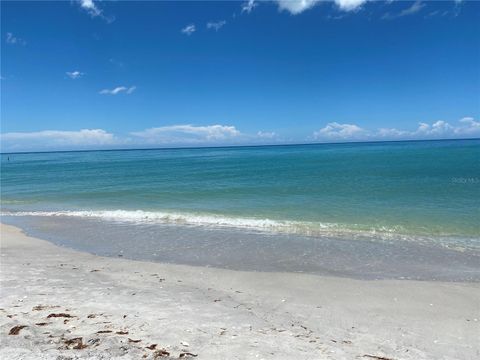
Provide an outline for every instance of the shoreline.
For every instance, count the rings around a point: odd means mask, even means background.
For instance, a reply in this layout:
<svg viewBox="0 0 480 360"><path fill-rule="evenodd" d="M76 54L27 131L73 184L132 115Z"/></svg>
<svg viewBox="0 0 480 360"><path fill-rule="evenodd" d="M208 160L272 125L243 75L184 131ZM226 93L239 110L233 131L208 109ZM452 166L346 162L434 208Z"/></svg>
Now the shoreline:
<svg viewBox="0 0 480 360"><path fill-rule="evenodd" d="M101 256L125 258L142 261L252 272L299 273L364 280L396 279L404 280L459 282L480 282L479 252L475 250L467 250L475 247L476 242L452 249L445 244L431 244L420 238L415 241L401 238L385 240L368 238L323 236L319 237L250 231L232 228L193 226L182 224L155 224L149 225L122 223L85 218L54 216L4 216L2 222L19 227L29 236L44 239L56 245Z"/></svg>
<svg viewBox="0 0 480 360"><path fill-rule="evenodd" d="M251 272L158 263L103 257L56 246L46 241L26 236L21 230L13 226L1 224L1 288L0 357L8 359L55 359L59 356L92 359L186 358L209 359L364 359L405 359L475 359L480 355L480 346L477 340L480 333L480 283L396 280L362 280L295 273ZM19 330L18 335L7 335L16 326L28 326Z"/></svg>

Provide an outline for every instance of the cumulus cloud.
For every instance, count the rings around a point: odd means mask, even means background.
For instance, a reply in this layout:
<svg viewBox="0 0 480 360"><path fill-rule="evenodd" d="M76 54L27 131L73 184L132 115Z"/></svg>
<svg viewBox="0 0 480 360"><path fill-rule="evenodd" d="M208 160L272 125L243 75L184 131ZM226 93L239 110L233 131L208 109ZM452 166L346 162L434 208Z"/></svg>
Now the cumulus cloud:
<svg viewBox="0 0 480 360"><path fill-rule="evenodd" d="M425 123L423 122L419 123L419 127L415 133L420 135L439 136L453 132L455 132L455 128L448 123L442 120L439 120L430 125L431 124Z"/></svg>
<svg viewBox="0 0 480 360"><path fill-rule="evenodd" d="M194 24L190 24L181 29L181 32L189 36L190 35L196 31L196 28Z"/></svg>
<svg viewBox="0 0 480 360"><path fill-rule="evenodd" d="M214 22L208 22L206 26L208 30L209 29L215 29L213 30L217 31L221 28L226 24L226 21L224 20L220 21Z"/></svg>
<svg viewBox="0 0 480 360"><path fill-rule="evenodd" d="M26 41L20 38L13 35L13 33L9 32L7 32L6 35L6 43L9 44L17 44L25 46L26 45Z"/></svg>
<svg viewBox="0 0 480 360"><path fill-rule="evenodd" d="M450 138L475 137L480 136L480 122L471 117L466 117L461 119L454 125L442 120L436 121L432 123L420 122L415 130L402 130L394 128L383 128L371 130L364 129L357 125L351 124L328 123L325 127L313 133L313 139L321 141L336 140L396 140L419 139L435 139Z"/></svg>
<svg viewBox="0 0 480 360"><path fill-rule="evenodd" d="M367 131L357 125L353 124L342 124L335 122L331 122L324 127L319 130L314 132L313 136L315 140L328 139L358 139L366 135Z"/></svg>
<svg viewBox="0 0 480 360"><path fill-rule="evenodd" d="M136 86L127 87L123 86L119 86L112 89L104 89L99 92L99 94L106 95L116 95L122 93L129 94L133 93L136 89Z"/></svg>
<svg viewBox="0 0 480 360"><path fill-rule="evenodd" d="M254 9L254 8L258 6L258 3L254 0L248 0L248 1L241 4L241 11L242 13L246 12L247 13L251 13Z"/></svg>
<svg viewBox="0 0 480 360"><path fill-rule="evenodd" d="M103 146L114 145L117 141L116 136L101 129L83 129L78 131L71 131L49 130L34 132L15 132L5 133L0 136L3 151L17 151L34 149L35 150L43 150L68 148L69 149L81 148L95 146Z"/></svg>
<svg viewBox="0 0 480 360"><path fill-rule="evenodd" d="M5 152L28 151L71 150L113 148L126 148L192 146L236 145L245 144L261 144L280 141L275 132L260 131L252 134L243 133L234 126L217 124L200 126L188 124L180 124L150 128L124 135L116 135L101 129L85 129L76 131L49 130L34 132L12 132L1 134L0 139L1 150Z"/></svg>
<svg viewBox="0 0 480 360"><path fill-rule="evenodd" d="M480 135L480 121L475 121L473 117L465 117L460 120L459 119L460 126L458 126L455 130L457 134L468 135Z"/></svg>
<svg viewBox="0 0 480 360"><path fill-rule="evenodd" d="M233 126L219 125L197 126L188 124L186 125L175 125L152 128L137 132L132 132L131 135L142 139L148 143L171 144L171 143L188 144L215 142L231 140L239 137L243 134Z"/></svg>
<svg viewBox="0 0 480 360"><path fill-rule="evenodd" d="M77 70L76 71L68 72L66 72L66 75L72 79L77 79L83 76L85 74Z"/></svg>

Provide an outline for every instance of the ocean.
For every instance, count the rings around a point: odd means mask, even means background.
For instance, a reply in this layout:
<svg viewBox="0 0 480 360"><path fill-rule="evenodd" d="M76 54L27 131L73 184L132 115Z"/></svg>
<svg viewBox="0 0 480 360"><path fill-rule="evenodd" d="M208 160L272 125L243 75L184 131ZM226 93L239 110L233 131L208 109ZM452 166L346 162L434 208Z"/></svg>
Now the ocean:
<svg viewBox="0 0 480 360"><path fill-rule="evenodd" d="M434 278L452 280L480 280L480 140L445 140L439 141L385 142L242 147L94 151L1 154L1 201L2 221L19 225L28 232L63 245L107 256L123 256L137 259L224 267L243 270L296 271L368 278Z"/></svg>

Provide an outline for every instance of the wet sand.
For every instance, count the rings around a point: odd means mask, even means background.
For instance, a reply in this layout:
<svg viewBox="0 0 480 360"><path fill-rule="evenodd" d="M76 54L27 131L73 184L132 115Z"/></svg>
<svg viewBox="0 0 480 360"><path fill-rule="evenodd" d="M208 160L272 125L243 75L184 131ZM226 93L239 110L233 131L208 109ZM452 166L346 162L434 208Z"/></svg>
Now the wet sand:
<svg viewBox="0 0 480 360"><path fill-rule="evenodd" d="M480 355L480 283L385 280L368 281L344 278L290 273L235 271L202 267L153 263L97 256L56 246L45 241L25 236L18 228L1 224L0 358L5 359L139 359L143 358L250 359L477 359Z"/></svg>

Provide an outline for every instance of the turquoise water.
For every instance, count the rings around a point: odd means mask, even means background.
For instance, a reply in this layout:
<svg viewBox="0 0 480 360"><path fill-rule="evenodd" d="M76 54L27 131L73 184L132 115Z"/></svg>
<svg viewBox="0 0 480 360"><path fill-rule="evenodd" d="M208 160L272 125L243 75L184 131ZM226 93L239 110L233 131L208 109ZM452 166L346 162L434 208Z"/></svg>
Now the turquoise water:
<svg viewBox="0 0 480 360"><path fill-rule="evenodd" d="M388 237L393 234L405 237L451 237L463 239L478 239L480 235L480 140L334 144L251 147L70 152L11 154L1 154L1 201L3 214L92 218L133 223L159 223L188 224L207 227L227 227L314 236L325 235Z"/></svg>

